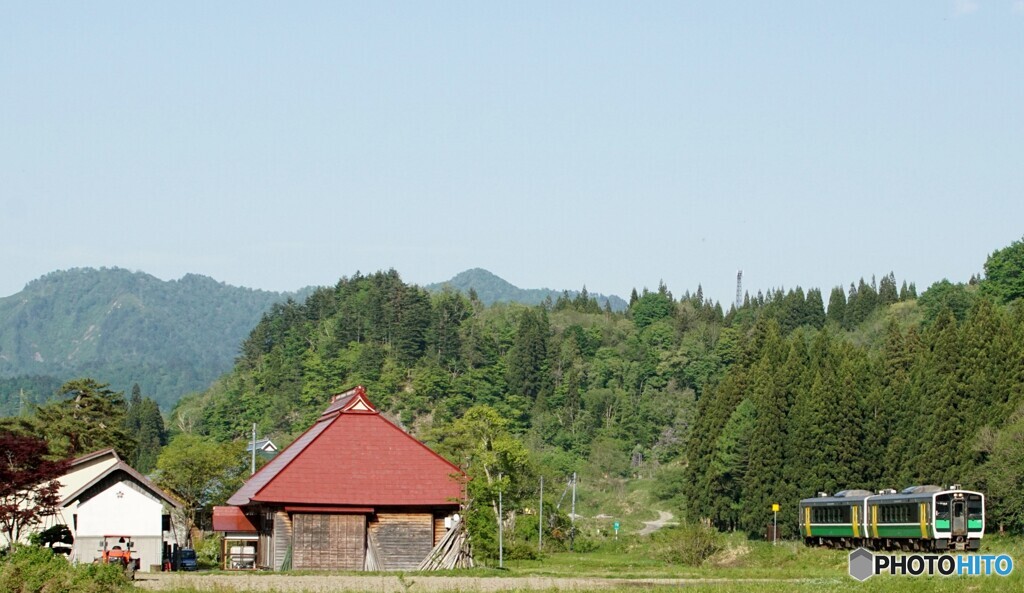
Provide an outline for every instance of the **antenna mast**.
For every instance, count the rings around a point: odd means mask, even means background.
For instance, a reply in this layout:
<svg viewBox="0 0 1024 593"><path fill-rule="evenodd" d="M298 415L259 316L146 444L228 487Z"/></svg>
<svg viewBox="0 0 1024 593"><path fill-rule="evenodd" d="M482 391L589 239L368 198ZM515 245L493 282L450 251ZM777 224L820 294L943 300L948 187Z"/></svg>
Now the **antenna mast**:
<svg viewBox="0 0 1024 593"><path fill-rule="evenodd" d="M741 307L743 303L742 282L742 270L738 270L737 277L736 298L735 307L737 310Z"/></svg>

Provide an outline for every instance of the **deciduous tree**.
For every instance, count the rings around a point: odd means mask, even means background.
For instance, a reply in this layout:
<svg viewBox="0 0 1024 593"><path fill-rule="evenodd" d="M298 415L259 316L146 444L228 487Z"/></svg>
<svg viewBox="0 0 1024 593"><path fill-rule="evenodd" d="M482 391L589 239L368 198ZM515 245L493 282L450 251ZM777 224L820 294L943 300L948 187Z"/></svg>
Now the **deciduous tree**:
<svg viewBox="0 0 1024 593"><path fill-rule="evenodd" d="M4 431L0 435L0 527L9 542L17 542L25 530L39 523L43 517L50 515L59 502L57 494L60 485L57 479L67 470L67 461L54 461L48 457L49 449L45 440L36 437Z"/></svg>

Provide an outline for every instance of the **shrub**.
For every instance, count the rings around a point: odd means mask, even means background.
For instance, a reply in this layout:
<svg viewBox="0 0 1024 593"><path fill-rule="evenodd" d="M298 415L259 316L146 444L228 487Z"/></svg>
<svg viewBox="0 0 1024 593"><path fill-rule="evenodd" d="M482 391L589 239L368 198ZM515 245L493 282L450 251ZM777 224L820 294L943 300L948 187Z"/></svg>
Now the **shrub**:
<svg viewBox="0 0 1024 593"><path fill-rule="evenodd" d="M195 543L195 547L197 562L201 568L216 568L220 566L223 536L219 534L213 534L204 537Z"/></svg>
<svg viewBox="0 0 1024 593"><path fill-rule="evenodd" d="M56 555L48 548L18 545L14 547L0 562L0 591L15 593L113 593L130 590L130 582L119 565L72 565L62 556Z"/></svg>
<svg viewBox="0 0 1024 593"><path fill-rule="evenodd" d="M715 553L723 548L724 542L722 534L712 528L699 524L687 524L676 527L666 528L652 535L652 549L656 557L665 562L690 566L698 566Z"/></svg>

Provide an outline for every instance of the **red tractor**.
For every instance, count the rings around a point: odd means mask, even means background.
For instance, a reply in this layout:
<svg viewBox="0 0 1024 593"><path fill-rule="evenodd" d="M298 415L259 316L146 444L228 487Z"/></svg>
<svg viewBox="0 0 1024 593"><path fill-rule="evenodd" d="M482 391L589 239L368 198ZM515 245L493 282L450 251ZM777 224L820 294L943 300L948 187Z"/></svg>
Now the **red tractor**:
<svg viewBox="0 0 1024 593"><path fill-rule="evenodd" d="M134 544L131 540L131 536L123 535L105 535L102 546L101 555L94 561L98 563L111 564L118 564L122 566L127 576L134 580L136 571L140 569L140 559L137 557L132 558L132 551Z"/></svg>

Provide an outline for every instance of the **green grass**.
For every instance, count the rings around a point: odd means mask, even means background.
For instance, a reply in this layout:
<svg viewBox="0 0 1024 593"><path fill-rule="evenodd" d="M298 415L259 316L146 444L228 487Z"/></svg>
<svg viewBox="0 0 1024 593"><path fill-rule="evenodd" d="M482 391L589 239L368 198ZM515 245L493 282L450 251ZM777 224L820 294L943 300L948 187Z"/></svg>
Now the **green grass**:
<svg viewBox="0 0 1024 593"><path fill-rule="evenodd" d="M446 571L428 574L406 574L403 578L412 583L409 592L424 591L414 584L438 576L451 576L489 578L497 577L610 578L622 583L610 588L597 588L593 591L678 591L682 585L688 590L755 593L836 591L879 592L950 592L979 593L1024 590L1024 538L987 536L982 551L986 554L1009 554L1017 564L1011 577L913 577L877 576L861 584L848 576L847 551L810 548L796 542L786 541L774 546L770 542L749 541L740 535L728 535L722 550L697 567L667 564L655 558L648 538L628 537L607 541L596 550L586 553L559 552L546 555L543 559L507 561L504 570L481 568L465 571ZM688 579L685 583L663 582L658 584L657 579ZM185 588L176 593L196 593L194 589ZM369 573L330 573L365 576ZM325 573L302 572L321 576ZM219 589L226 593L233 589Z"/></svg>

